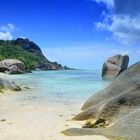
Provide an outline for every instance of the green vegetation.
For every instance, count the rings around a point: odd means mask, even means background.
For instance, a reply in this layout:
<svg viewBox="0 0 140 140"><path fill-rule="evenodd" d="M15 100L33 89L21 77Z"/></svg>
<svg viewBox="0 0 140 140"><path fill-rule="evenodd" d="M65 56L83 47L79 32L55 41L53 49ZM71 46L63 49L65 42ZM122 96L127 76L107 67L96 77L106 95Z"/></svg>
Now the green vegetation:
<svg viewBox="0 0 140 140"><path fill-rule="evenodd" d="M43 70L54 70L71 69L65 66L66 67L64 67L56 62L50 62L43 54L41 50L38 45L28 39L18 38L15 40L10 40L12 41L6 40L8 41L0 40L0 61L6 59L17 59L21 61L25 64L26 68L26 69L35 70L37 68Z"/></svg>
<svg viewBox="0 0 140 140"><path fill-rule="evenodd" d="M5 41L1 40L0 43L0 61L6 59L17 59L23 62L24 62L25 65L27 69L31 69L32 70L36 68L38 63L43 62L48 63L48 60L42 55L44 54L39 54L39 53L37 54L30 52L27 50L23 49L22 45L20 44L22 43L17 43L17 41L15 40L9 41Z"/></svg>

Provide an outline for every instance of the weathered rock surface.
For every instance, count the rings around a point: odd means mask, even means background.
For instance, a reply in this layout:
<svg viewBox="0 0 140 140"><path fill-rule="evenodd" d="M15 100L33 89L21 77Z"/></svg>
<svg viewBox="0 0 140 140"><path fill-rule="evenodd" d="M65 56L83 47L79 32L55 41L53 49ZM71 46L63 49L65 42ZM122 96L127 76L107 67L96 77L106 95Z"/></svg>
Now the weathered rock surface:
<svg viewBox="0 0 140 140"><path fill-rule="evenodd" d="M110 80L116 78L120 73L126 69L127 69L129 61L129 57L130 56L126 55L123 56L119 54L112 57L107 59L107 61L103 64L102 73L102 78L105 80Z"/></svg>
<svg viewBox="0 0 140 140"><path fill-rule="evenodd" d="M0 78L0 91L2 92L4 90L16 91L20 91L22 89L20 87L13 82L9 82L8 80Z"/></svg>
<svg viewBox="0 0 140 140"><path fill-rule="evenodd" d="M72 128L62 132L66 135L103 135L113 140L139 140L140 136L139 129L140 131L140 76L140 62L138 62L130 67L119 75L108 87L89 98L83 106L82 108L83 110L84 111L77 115L72 119L77 120L88 120L84 126L84 128L78 129Z"/></svg>
<svg viewBox="0 0 140 140"><path fill-rule="evenodd" d="M25 73L25 67L24 63L18 60L14 59L6 59L2 61L0 61L0 72L6 72L10 74L21 74Z"/></svg>
<svg viewBox="0 0 140 140"><path fill-rule="evenodd" d="M140 126L140 109L137 109L133 111L125 115L125 116L118 119L116 121L113 125L107 128L75 128L71 128L63 131L62 133L65 135L69 136L73 136L90 135L103 135L110 139L111 140L139 140L140 138L140 132L139 134Z"/></svg>

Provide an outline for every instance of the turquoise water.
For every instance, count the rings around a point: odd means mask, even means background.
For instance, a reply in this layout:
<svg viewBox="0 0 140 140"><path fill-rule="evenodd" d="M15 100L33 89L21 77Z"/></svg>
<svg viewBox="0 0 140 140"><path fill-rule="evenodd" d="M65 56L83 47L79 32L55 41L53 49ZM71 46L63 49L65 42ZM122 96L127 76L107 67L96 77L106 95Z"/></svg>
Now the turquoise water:
<svg viewBox="0 0 140 140"><path fill-rule="evenodd" d="M8 79L9 77L11 81L14 81L21 86L27 86L31 88L28 90L24 90L20 93L16 99L17 100L39 102L61 102L69 104L84 101L89 98L93 94L107 86L110 82L103 81L101 78L101 71L97 70L68 70L66 71L36 71L32 73L21 75L8 75Z"/></svg>

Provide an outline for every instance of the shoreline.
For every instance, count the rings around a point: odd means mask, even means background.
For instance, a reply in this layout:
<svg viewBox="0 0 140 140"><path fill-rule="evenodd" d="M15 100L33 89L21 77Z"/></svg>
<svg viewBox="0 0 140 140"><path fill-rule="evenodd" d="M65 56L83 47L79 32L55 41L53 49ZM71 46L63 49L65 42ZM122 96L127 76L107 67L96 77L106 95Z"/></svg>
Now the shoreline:
<svg viewBox="0 0 140 140"><path fill-rule="evenodd" d="M19 93L15 93L9 94L11 93L5 93L0 99L0 130L1 128L0 135L0 139L4 140L8 139L13 140L32 140L30 139L39 140L59 140L57 139L67 140L108 140L108 139L102 136L79 136L73 137L65 136L59 132L72 127L80 128L82 122L80 122L70 121L70 120L74 114L75 114L79 111L80 105L81 104L73 105L66 105L66 106L55 104L51 105L51 103L43 104L32 103L24 101L17 101L13 100L12 96L17 96L14 94L21 94Z"/></svg>
<svg viewBox="0 0 140 140"><path fill-rule="evenodd" d="M81 128L81 127L84 122L76 121L71 121L71 118L80 111L81 105L83 104L84 100L78 100L74 103L65 101L66 102L61 102L56 102L49 100L49 98L44 102L40 101L34 94L39 92L39 90L29 86L29 89L24 89L25 86L28 86L29 80L27 84L23 83L22 78L16 79L19 77L13 77L11 74L10 76L6 74L0 73L0 77L9 80L10 82L14 81L15 82L20 86L21 86L23 90L18 92L6 91L0 96L0 139L5 140L9 139L12 140L46 140L95 140L109 140L103 136L66 136L60 133L64 130L70 128Z"/></svg>

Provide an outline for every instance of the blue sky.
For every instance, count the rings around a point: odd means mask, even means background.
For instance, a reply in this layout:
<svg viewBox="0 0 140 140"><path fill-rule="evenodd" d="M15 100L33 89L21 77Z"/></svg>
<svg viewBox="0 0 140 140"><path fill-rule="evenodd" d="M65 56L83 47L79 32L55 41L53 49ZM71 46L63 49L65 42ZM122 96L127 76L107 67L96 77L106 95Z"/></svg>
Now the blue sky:
<svg viewBox="0 0 140 140"><path fill-rule="evenodd" d="M28 38L33 41L37 43L41 48L45 56L52 61L57 61L62 64L77 68L93 69L97 69L102 67L102 65L106 58L119 53L124 54L128 54L130 57L130 64L140 60L139 58L140 54L140 49L139 45L140 39L140 4L139 0L11 0L1 0L0 17L0 39L10 40L19 37Z"/></svg>

